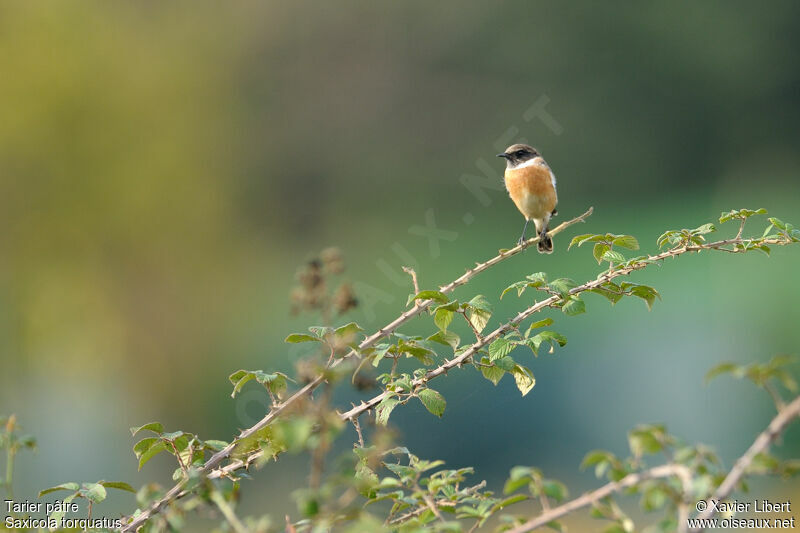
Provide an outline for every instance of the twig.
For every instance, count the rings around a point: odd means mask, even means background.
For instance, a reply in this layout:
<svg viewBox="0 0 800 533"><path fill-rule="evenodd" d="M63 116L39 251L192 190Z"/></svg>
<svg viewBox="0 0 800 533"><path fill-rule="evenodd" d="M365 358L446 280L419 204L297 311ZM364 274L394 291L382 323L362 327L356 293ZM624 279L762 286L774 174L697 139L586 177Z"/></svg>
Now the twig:
<svg viewBox="0 0 800 533"><path fill-rule="evenodd" d="M250 456L245 460L234 460L223 469L217 469L221 462L232 454L240 440L251 436L270 424L288 407L314 390L326 380L320 375L300 389L278 406L274 406L261 420L243 432L227 446L212 456L200 470L200 474L205 474L210 478L216 478L244 467L260 456L260 452L254 456ZM432 304L433 300L428 300L405 311L396 318L361 342L359 346L331 364L334 366L349 358L358 356L361 351L372 346L410 320L420 314ZM446 294L465 284L480 273L508 258L513 256L539 241L538 235L506 251L502 251L496 256L467 270L467 272L445 286L440 287L440 291ZM121 527L120 532L135 531L170 502L186 494L184 488L187 480L182 480L175 485L160 499L153 503ZM574 224L585 221L593 212L593 208L589 208L585 213L561 224L548 233L551 236L558 234Z"/></svg>
<svg viewBox="0 0 800 533"><path fill-rule="evenodd" d="M365 444L361 428L358 419L353 419L352 422L354 426L357 433L359 445L362 448L364 448Z"/></svg>
<svg viewBox="0 0 800 533"><path fill-rule="evenodd" d="M522 533L534 530L575 511L592 504L612 494L633 486L638 485L647 480L675 476L690 475L688 467L678 464L666 464L640 472L630 474L618 481L609 483L595 490L562 505L545 512L534 518L507 531L507 533Z"/></svg>
<svg viewBox="0 0 800 533"><path fill-rule="evenodd" d="M717 513L717 506L710 503L722 501L728 497L745 474L748 468L756 456L768 449L771 444L800 413L800 395L783 408L779 412L772 420L766 429L759 435L748 449L736 462L731 470L709 500L709 504L704 512L700 513L696 518L700 520L712 518ZM694 528L692 532L700 532L705 528Z"/></svg>
<svg viewBox="0 0 800 533"><path fill-rule="evenodd" d="M414 290L417 295L420 291L417 275L414 269L410 267L402 266L402 270L407 273L411 276Z"/></svg>

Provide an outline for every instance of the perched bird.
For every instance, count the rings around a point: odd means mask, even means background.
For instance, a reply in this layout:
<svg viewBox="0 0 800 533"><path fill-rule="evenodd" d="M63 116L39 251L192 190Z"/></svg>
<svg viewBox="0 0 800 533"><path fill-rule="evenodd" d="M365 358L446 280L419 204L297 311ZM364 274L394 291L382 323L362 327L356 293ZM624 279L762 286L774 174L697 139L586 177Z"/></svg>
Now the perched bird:
<svg viewBox="0 0 800 533"><path fill-rule="evenodd" d="M518 244L524 243L528 221L533 220L540 238L537 246L539 253L552 253L553 249L552 238L548 235L550 218L557 214L556 207L557 203L556 182L555 176L548 165L539 153L533 147L523 144L515 144L508 147L504 152L496 155L505 159L507 164L504 176L505 185L513 202L525 218L525 224Z"/></svg>

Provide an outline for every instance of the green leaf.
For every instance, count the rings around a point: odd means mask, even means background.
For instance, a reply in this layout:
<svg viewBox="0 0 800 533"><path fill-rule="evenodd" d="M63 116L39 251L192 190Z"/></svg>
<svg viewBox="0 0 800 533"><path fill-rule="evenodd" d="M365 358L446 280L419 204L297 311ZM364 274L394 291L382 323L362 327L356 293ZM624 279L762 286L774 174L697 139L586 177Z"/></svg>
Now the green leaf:
<svg viewBox="0 0 800 533"><path fill-rule="evenodd" d="M136 493L135 489L127 483L123 482L113 482L101 481L100 484L107 488L112 488L114 489L127 491L132 493Z"/></svg>
<svg viewBox="0 0 800 533"><path fill-rule="evenodd" d="M606 252L610 251L611 247L605 243L597 243L593 248L593 255L598 264L602 263L604 256Z"/></svg>
<svg viewBox="0 0 800 533"><path fill-rule="evenodd" d="M523 397L535 386L535 379L531 371L527 368L517 364L512 372L517 386Z"/></svg>
<svg viewBox="0 0 800 533"><path fill-rule="evenodd" d="M469 301L468 306L472 308L477 309L491 313L492 309L491 305L484 295L477 295Z"/></svg>
<svg viewBox="0 0 800 533"><path fill-rule="evenodd" d="M392 411L400 401L392 397L386 397L378 405L375 410L376 423L380 425L386 426Z"/></svg>
<svg viewBox="0 0 800 533"><path fill-rule="evenodd" d="M534 322L530 325L527 331L525 336L528 337L533 330L539 328L548 326L553 324L553 319L548 317L548 318Z"/></svg>
<svg viewBox="0 0 800 533"><path fill-rule="evenodd" d="M551 347L550 353L552 353L556 343L557 344L562 347L566 345L567 339L562 335L552 331L543 331L528 339L528 344L534 352L537 355L539 347L544 343L549 343Z"/></svg>
<svg viewBox="0 0 800 533"><path fill-rule="evenodd" d="M554 280L548 284L551 289L559 293L562 297L566 297L568 294L570 289L574 288L577 285L574 281L568 278L560 278L555 280Z"/></svg>
<svg viewBox="0 0 800 533"><path fill-rule="evenodd" d="M638 240L634 237L629 235L616 235L612 240L613 245L632 250L639 250L639 245Z"/></svg>
<svg viewBox="0 0 800 533"><path fill-rule="evenodd" d="M481 366L480 370L482 374L486 379L490 381L496 386L501 379L505 373L505 371L497 366L497 362L492 366ZM482 358L482 363L485 365L489 365L491 364L487 357Z"/></svg>
<svg viewBox="0 0 800 533"><path fill-rule="evenodd" d="M569 316L574 316L585 312L585 303L580 298L576 297L572 297L562 306L562 311Z"/></svg>
<svg viewBox="0 0 800 533"><path fill-rule="evenodd" d="M53 520L59 525L66 512L69 508L66 504L71 503L77 495L77 493L74 493L67 496L62 500L62 504L59 509L51 513L50 513L49 517Z"/></svg>
<svg viewBox="0 0 800 533"><path fill-rule="evenodd" d="M334 333L337 338L347 340L353 337L358 333L364 331L356 322L351 322L335 329Z"/></svg>
<svg viewBox="0 0 800 533"><path fill-rule="evenodd" d="M439 309L435 311L434 318L434 323L440 330L445 331L448 327L452 321L454 317L454 312L450 310L446 309Z"/></svg>
<svg viewBox="0 0 800 533"><path fill-rule="evenodd" d="M134 436L141 431L148 430L158 434L162 433L164 428L162 424L157 422L152 422L138 427L134 427L130 428L133 437Z"/></svg>
<svg viewBox="0 0 800 533"><path fill-rule="evenodd" d="M106 499L107 495L107 492L104 486L99 483L88 483L83 485L85 490L84 496L89 500L95 503L99 503Z"/></svg>
<svg viewBox="0 0 800 533"><path fill-rule="evenodd" d="M39 498L47 494L61 490L75 491L79 490L80 486L78 483L72 482L68 482L62 484L45 489L39 492L38 495Z"/></svg>
<svg viewBox="0 0 800 533"><path fill-rule="evenodd" d="M133 450L137 458L138 458L152 446L158 442L162 440L158 437L149 437L141 440L134 445Z"/></svg>
<svg viewBox="0 0 800 533"><path fill-rule="evenodd" d="M444 303L448 302L449 298L443 293L439 291L433 290L423 290L416 294L413 299L416 300L432 300Z"/></svg>
<svg viewBox="0 0 800 533"><path fill-rule="evenodd" d="M491 313L486 311L475 309L471 309L467 313L468 319L469 321L478 333L482 332L485 328L489 321L491 317Z"/></svg>
<svg viewBox="0 0 800 533"><path fill-rule="evenodd" d="M255 378L255 373L242 369L233 373L229 376L229 380L234 386L231 396L233 399L246 383Z"/></svg>
<svg viewBox="0 0 800 533"><path fill-rule="evenodd" d="M512 371L516 365L514 359L509 356L506 356L496 360L493 364L497 367L505 371Z"/></svg>
<svg viewBox="0 0 800 533"><path fill-rule="evenodd" d="M333 330L332 328L325 326L312 326L308 328L311 333L316 337L320 339L323 339L329 335Z"/></svg>
<svg viewBox="0 0 800 533"><path fill-rule="evenodd" d="M446 402L443 396L438 392L432 389L424 389L418 392L419 398L428 411L441 418L446 408Z"/></svg>
<svg viewBox="0 0 800 533"><path fill-rule="evenodd" d="M602 259L604 261L620 263L625 261L625 257L620 253L614 250L608 250L603 254Z"/></svg>
<svg viewBox="0 0 800 533"><path fill-rule="evenodd" d="M203 442L204 447L214 451L220 451L229 445L227 442L219 440L207 440Z"/></svg>
<svg viewBox="0 0 800 533"><path fill-rule="evenodd" d="M138 470L139 470L151 459L156 455L161 452L166 450L166 443L160 440L156 443L155 443L145 450L139 455Z"/></svg>
<svg viewBox="0 0 800 533"><path fill-rule="evenodd" d="M716 231L716 226L712 223L708 223L694 229L691 233L695 235L702 235L714 232Z"/></svg>
<svg viewBox="0 0 800 533"><path fill-rule="evenodd" d="M630 432L628 438L630 448L633 455L638 458L645 454L654 454L659 452L663 449L663 445L657 438L653 429L649 428L637 429Z"/></svg>
<svg viewBox="0 0 800 533"><path fill-rule="evenodd" d="M574 245L580 246L586 242L596 242L604 237L603 235L589 234L584 234L573 237L568 247L568 251Z"/></svg>
<svg viewBox="0 0 800 533"><path fill-rule="evenodd" d="M544 494L558 502L564 500L568 494L568 489L564 484L556 480L544 480L542 486Z"/></svg>
<svg viewBox="0 0 800 533"><path fill-rule="evenodd" d="M457 349L460 343L460 337L456 334L450 331L439 331L427 339L427 340L439 343L439 344L448 345L455 350Z"/></svg>
<svg viewBox="0 0 800 533"><path fill-rule="evenodd" d="M500 299L502 299L505 294L516 289L518 297L522 295L525 290L529 285L529 282L525 281L519 281L510 285L501 292Z"/></svg>
<svg viewBox="0 0 800 533"><path fill-rule="evenodd" d="M649 310L651 310L657 296L660 300L660 295L654 288L647 286L639 285L632 288L630 292L631 294L640 298L644 300Z"/></svg>
<svg viewBox="0 0 800 533"><path fill-rule="evenodd" d="M740 367L733 363L723 363L717 365L711 369L707 372L704 378L705 382L707 383L716 377L723 374L736 372Z"/></svg>
<svg viewBox="0 0 800 533"><path fill-rule="evenodd" d="M307 334L295 333L288 335L283 342L290 343L316 342L320 342L320 339Z"/></svg>
<svg viewBox="0 0 800 533"><path fill-rule="evenodd" d="M488 350L490 361L494 361L511 353L516 346L510 340L501 337L490 344Z"/></svg>

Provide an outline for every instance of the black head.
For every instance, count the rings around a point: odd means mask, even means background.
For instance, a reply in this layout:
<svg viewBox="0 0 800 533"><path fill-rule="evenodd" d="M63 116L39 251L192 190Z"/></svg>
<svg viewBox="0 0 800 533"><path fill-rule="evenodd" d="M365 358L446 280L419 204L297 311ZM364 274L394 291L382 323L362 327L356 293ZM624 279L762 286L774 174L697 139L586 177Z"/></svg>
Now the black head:
<svg viewBox="0 0 800 533"><path fill-rule="evenodd" d="M506 159L508 167L513 167L525 162L540 155L536 149L528 145L522 144L515 144L508 147L503 153L497 154L497 157L502 157Z"/></svg>

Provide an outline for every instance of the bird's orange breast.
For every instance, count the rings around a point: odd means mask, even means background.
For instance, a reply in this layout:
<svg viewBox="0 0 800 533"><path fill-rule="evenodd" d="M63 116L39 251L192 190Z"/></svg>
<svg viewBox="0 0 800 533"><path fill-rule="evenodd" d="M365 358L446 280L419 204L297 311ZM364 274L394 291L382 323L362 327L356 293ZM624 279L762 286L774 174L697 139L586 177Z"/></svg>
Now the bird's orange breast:
<svg viewBox="0 0 800 533"><path fill-rule="evenodd" d="M557 202L557 196L553 178L548 166L536 165L515 169L505 169L505 184L511 198L522 214L528 219L543 219L555 209Z"/></svg>

